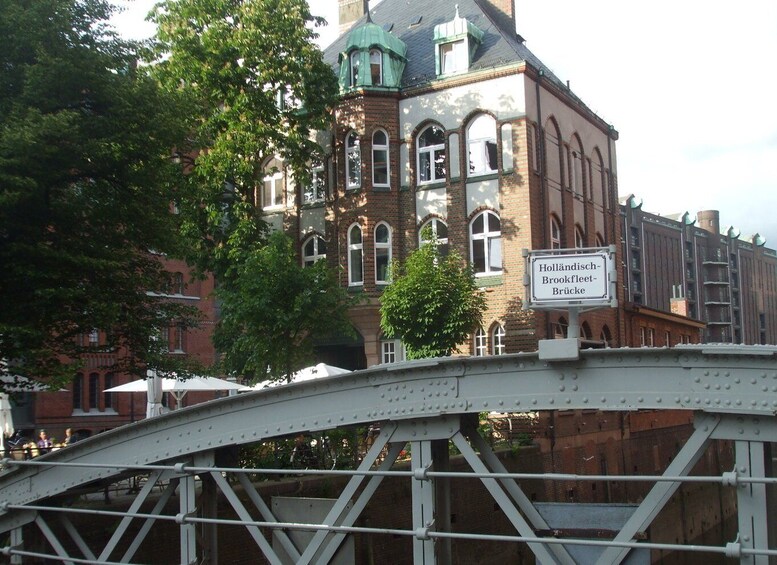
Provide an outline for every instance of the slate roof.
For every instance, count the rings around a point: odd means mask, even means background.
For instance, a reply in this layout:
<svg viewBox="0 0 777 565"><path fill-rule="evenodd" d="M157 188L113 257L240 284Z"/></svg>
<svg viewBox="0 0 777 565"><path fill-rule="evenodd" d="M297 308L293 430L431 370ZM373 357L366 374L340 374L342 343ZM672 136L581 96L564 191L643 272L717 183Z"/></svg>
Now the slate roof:
<svg viewBox="0 0 777 565"><path fill-rule="evenodd" d="M499 16L493 13L485 2L474 0L459 0L455 3L448 0L384 0L370 11L371 20L405 42L408 48L406 57L408 61L403 75L402 86L406 88L423 84L435 78L435 56L433 38L434 26L451 21L455 15L455 4L458 4L459 14L484 32L483 40L474 57L470 70L478 70L492 68L524 60L536 68L545 70L548 77L562 84L522 42L506 21L499 21ZM348 32L334 41L324 52L325 60L334 66L338 66L338 55L346 49ZM361 26L366 20L366 14L353 27Z"/></svg>
<svg viewBox="0 0 777 565"><path fill-rule="evenodd" d="M484 32L482 43L478 48L470 67L471 71L483 70L525 61L534 68L543 70L545 77L567 93L571 100L593 116L597 115L580 99L536 56L526 46L513 27L513 22L499 13L485 0L383 0L370 11L370 20L403 41L407 46L407 63L402 77L401 88L410 88L423 85L435 79L434 26L453 20L458 5L459 14ZM346 50L346 42L349 32L345 32L324 50L324 60L334 67L335 71L339 76L338 55ZM367 14L353 24L352 29L367 22Z"/></svg>

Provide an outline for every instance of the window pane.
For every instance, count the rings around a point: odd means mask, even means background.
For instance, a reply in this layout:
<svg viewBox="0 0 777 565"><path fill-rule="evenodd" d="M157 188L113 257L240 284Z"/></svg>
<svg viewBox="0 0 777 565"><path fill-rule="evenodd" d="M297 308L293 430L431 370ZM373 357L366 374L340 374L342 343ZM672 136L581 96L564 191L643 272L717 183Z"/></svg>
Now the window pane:
<svg viewBox="0 0 777 565"><path fill-rule="evenodd" d="M389 231L388 227L384 224L380 224L376 229L376 243L388 243L389 239Z"/></svg>
<svg viewBox="0 0 777 565"><path fill-rule="evenodd" d="M376 267L376 281L380 282L384 282L388 281L389 253L389 248L378 248L375 253Z"/></svg>
<svg viewBox="0 0 777 565"><path fill-rule="evenodd" d="M435 145L440 145L444 143L444 134L443 130L435 126L431 126L425 130L419 139L419 145L423 147Z"/></svg>
<svg viewBox="0 0 777 565"><path fill-rule="evenodd" d="M485 254L485 240L481 239L473 240L473 268L476 273L482 273L486 271Z"/></svg>
<svg viewBox="0 0 777 565"><path fill-rule="evenodd" d="M472 234L480 234L484 233L484 214L479 214L476 218L473 223Z"/></svg>
<svg viewBox="0 0 777 565"><path fill-rule="evenodd" d="M358 82L359 70L359 60L360 54L357 50L351 54L350 58L351 64L351 86L356 86Z"/></svg>
<svg viewBox="0 0 777 565"><path fill-rule="evenodd" d="M445 153L444 149L439 149L434 152L435 162L435 179L443 179L446 177L445 168Z"/></svg>
<svg viewBox="0 0 777 565"><path fill-rule="evenodd" d="M502 261L501 238L497 237L488 239L489 247L489 267L490 271L502 271Z"/></svg>
<svg viewBox="0 0 777 565"><path fill-rule="evenodd" d="M362 249L355 249L350 251L350 283L359 283L363 282L362 259Z"/></svg>
<svg viewBox="0 0 777 565"><path fill-rule="evenodd" d="M353 245L362 243L362 237L361 230L359 226L353 226L350 231L349 240L349 244Z"/></svg>
<svg viewBox="0 0 777 565"><path fill-rule="evenodd" d="M420 167L419 176L420 180L423 182L432 180L431 175L431 156L429 152L422 152L419 157L419 169Z"/></svg>
<svg viewBox="0 0 777 565"><path fill-rule="evenodd" d="M386 150L373 150L373 183L380 185L388 185L388 155Z"/></svg>
<svg viewBox="0 0 777 565"><path fill-rule="evenodd" d="M385 132L379 130L374 133L373 138L373 145L380 145L384 146L387 145L387 137Z"/></svg>
<svg viewBox="0 0 777 565"><path fill-rule="evenodd" d="M497 170L497 145L495 141L485 141L486 150L488 170L495 171Z"/></svg>

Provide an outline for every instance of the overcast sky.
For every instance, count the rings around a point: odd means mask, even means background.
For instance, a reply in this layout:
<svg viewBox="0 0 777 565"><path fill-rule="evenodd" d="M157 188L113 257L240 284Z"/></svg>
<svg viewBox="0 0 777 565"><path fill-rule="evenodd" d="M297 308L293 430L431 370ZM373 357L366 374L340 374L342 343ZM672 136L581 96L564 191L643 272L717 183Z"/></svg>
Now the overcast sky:
<svg viewBox="0 0 777 565"><path fill-rule="evenodd" d="M721 228L733 225L745 236L758 232L767 238L767 247L777 248L777 75L774 71L777 54L777 0L743 0L737 3L705 0L656 0L642 4L621 0L516 0L518 32L527 40L527 46L596 113L620 132L617 148L620 196L634 194L644 201L643 209L659 214L716 209L721 212ZM136 37L151 35L154 29L142 19L155 0L115 0L131 8L115 20L122 33ZM337 0L310 0L312 11L335 25L321 33L324 45L334 38L337 20Z"/></svg>

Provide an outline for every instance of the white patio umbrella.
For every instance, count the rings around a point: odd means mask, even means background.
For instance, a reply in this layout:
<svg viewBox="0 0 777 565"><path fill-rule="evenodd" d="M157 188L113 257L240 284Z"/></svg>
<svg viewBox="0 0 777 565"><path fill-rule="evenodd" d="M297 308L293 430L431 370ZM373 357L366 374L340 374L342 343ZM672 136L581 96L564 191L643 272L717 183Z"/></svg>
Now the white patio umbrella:
<svg viewBox="0 0 777 565"><path fill-rule="evenodd" d="M293 383L305 381L323 377L345 374L352 371L345 369L333 366L324 363L320 363L315 365L304 368L292 374L291 382ZM260 390L266 388L290 384L284 380L279 381L265 380L253 386L253 390Z"/></svg>
<svg viewBox="0 0 777 565"><path fill-rule="evenodd" d="M4 393L0 393L0 452L4 458L6 455L6 444L5 446L6 436L10 437L15 431L12 417L11 406L8 395Z"/></svg>
<svg viewBox="0 0 777 565"><path fill-rule="evenodd" d="M196 376L183 380L172 378L166 378L152 377L150 371L147 381L137 380L104 390L107 392L148 392L148 404L147 416L158 415L161 411L161 392L170 392L176 397L177 405L181 406L184 397L190 391L213 391L226 390L247 391L251 388L236 383L214 377ZM157 395L155 390L151 393L152 378L161 386ZM149 414L153 400L155 414Z"/></svg>

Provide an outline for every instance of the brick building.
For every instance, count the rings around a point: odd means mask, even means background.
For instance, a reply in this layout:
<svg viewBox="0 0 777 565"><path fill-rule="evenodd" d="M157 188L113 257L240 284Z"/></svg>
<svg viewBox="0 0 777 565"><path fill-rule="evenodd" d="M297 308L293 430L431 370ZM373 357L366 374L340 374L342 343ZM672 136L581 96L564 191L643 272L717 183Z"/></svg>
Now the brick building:
<svg viewBox="0 0 777 565"><path fill-rule="evenodd" d="M700 338L702 342L745 344L777 344L777 251L765 247L765 241L760 235L744 236L732 226L721 230L718 210L699 211L695 218L688 213L674 216L661 216L645 212L636 197L630 195L622 199L621 207L624 259L622 276L627 302L639 310L647 308L666 313L671 312L704 322Z"/></svg>
<svg viewBox="0 0 777 565"><path fill-rule="evenodd" d="M368 298L351 313L358 340L336 340L318 347L319 360L353 369L402 358L401 343L383 339L379 327L379 301L391 259L402 259L419 246L422 227L430 226L442 244L468 258L489 301L482 328L459 348L461 353L479 355L536 350L537 340L565 333L567 320L560 313L522 312L524 261L521 249L606 246L620 241L615 144L617 132L584 104L530 52L516 30L513 1L467 0L454 4L437 0L418 0L410 10L404 1L384 0L369 12L362 1L340 0L341 36L325 50L325 58L339 75L341 94L333 115L332 130L317 134L326 156L323 163L311 163L312 179L309 186L296 186L292 174L276 159L268 160L262 188L262 203L267 222L296 236L304 262L324 259L341 270L342 284ZM589 346L623 345L624 316L615 309L604 309L581 316L581 336Z"/></svg>

